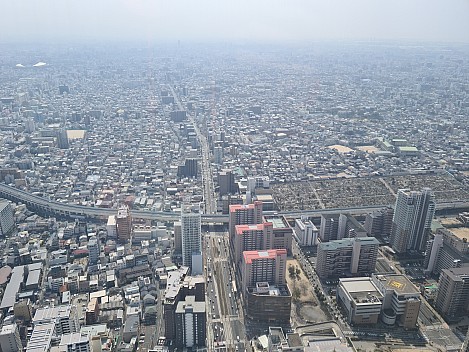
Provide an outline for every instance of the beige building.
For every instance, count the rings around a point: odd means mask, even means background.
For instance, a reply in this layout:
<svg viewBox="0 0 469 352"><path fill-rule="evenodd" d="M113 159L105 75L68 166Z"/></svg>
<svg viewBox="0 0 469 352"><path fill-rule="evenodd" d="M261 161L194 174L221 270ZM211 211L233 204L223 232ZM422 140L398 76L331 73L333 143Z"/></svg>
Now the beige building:
<svg viewBox="0 0 469 352"><path fill-rule="evenodd" d="M391 324L393 319L401 326L407 329L411 329L416 328L420 305L421 303L419 291L405 275L397 274L392 274L388 275L373 275L372 280L383 296L383 311L382 320L386 323Z"/></svg>
<svg viewBox="0 0 469 352"><path fill-rule="evenodd" d="M382 308L383 302L383 296L372 280L368 277L358 277L356 278L341 278L337 287L337 297L339 302L345 310L347 312L348 322L354 324L377 324Z"/></svg>
<svg viewBox="0 0 469 352"><path fill-rule="evenodd" d="M460 268L443 269L440 275L438 292L435 304L438 311L448 320L453 320L467 314L469 301L469 267L462 267Z"/></svg>

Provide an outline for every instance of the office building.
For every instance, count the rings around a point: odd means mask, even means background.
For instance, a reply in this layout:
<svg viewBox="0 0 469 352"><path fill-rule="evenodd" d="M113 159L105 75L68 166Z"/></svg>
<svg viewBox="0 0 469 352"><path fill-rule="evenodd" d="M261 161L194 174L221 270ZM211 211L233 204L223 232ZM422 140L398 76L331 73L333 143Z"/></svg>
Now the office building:
<svg viewBox="0 0 469 352"><path fill-rule="evenodd" d="M16 323L12 324L4 325L3 326L0 333L0 346L2 352L15 352L22 351L23 349L19 333L18 327Z"/></svg>
<svg viewBox="0 0 469 352"><path fill-rule="evenodd" d="M67 132L65 129L61 129L57 131L57 137L56 135L57 141L57 146L61 149L68 149L69 147L69 141L68 137Z"/></svg>
<svg viewBox="0 0 469 352"><path fill-rule="evenodd" d="M243 294L245 295L246 309L246 316L250 319L255 321L282 324L286 324L290 323L291 305L292 297L287 285L271 285L267 282L258 282L255 286L247 288Z"/></svg>
<svg viewBox="0 0 469 352"><path fill-rule="evenodd" d="M345 309L349 324L377 324L382 308L383 295L381 293L369 277L358 277L356 278L341 278L337 287L337 301Z"/></svg>
<svg viewBox="0 0 469 352"><path fill-rule="evenodd" d="M176 346L181 347L189 348L205 346L206 332L206 311L205 302L197 301L195 300L195 296L186 296L184 300L179 301L175 312L176 332L176 338L175 340Z"/></svg>
<svg viewBox="0 0 469 352"><path fill-rule="evenodd" d="M59 350L65 352L92 352L91 344L91 340L89 335L82 334L78 332L79 333L63 334L61 338L59 346Z"/></svg>
<svg viewBox="0 0 469 352"><path fill-rule="evenodd" d="M108 218L106 229L107 229L107 237L112 239L117 238L117 233L116 216L114 215L110 215Z"/></svg>
<svg viewBox="0 0 469 352"><path fill-rule="evenodd" d="M235 183L234 174L232 170L226 169L218 173L218 177L219 193L221 195L233 194L237 192L237 187Z"/></svg>
<svg viewBox="0 0 469 352"><path fill-rule="evenodd" d="M285 285L286 281L285 274L286 276L286 271L287 251L284 249L271 249L273 250L257 251L243 251L242 274L243 293L248 287L253 287L259 282L266 282L270 285Z"/></svg>
<svg viewBox="0 0 469 352"><path fill-rule="evenodd" d="M376 237L376 236L389 235L391 234L392 226L392 219L394 214L394 210L390 206L376 211L366 215L364 227L368 235Z"/></svg>
<svg viewBox="0 0 469 352"><path fill-rule="evenodd" d="M317 259L316 269L317 273L320 278L329 278L350 275L356 276L369 274L374 272L377 258L379 242L375 237L361 237L332 241L318 244Z"/></svg>
<svg viewBox="0 0 469 352"><path fill-rule="evenodd" d="M40 308L36 311L33 320L33 322L35 325L47 323L55 323L55 330L57 335L67 334L74 333L79 331L79 324L76 306L68 305L55 306L57 307Z"/></svg>
<svg viewBox="0 0 469 352"><path fill-rule="evenodd" d="M13 210L12 206L10 202L5 200L0 200L0 236L3 237L8 234L14 229L15 225Z"/></svg>
<svg viewBox="0 0 469 352"><path fill-rule="evenodd" d="M178 270L172 271L168 274L167 282L163 300L163 313L165 328L165 337L169 340L175 340L176 336L176 310L179 302L185 300L186 296L194 296L197 303L198 302L205 302L205 280L203 276L191 277L193 276L188 276L189 268L182 266Z"/></svg>
<svg viewBox="0 0 469 352"><path fill-rule="evenodd" d="M435 210L435 198L430 189L425 188L421 191L412 191L405 189L398 190L398 192L392 224L391 239L392 248L398 253L405 253L406 251L413 250L421 252L425 250Z"/></svg>
<svg viewBox="0 0 469 352"><path fill-rule="evenodd" d="M398 325L408 329L413 329L417 328L417 321L420 309L421 300L419 291L405 275L397 274L390 274L388 275L372 275L372 280L383 296L382 317L382 321L388 325L392 325L397 322Z"/></svg>
<svg viewBox="0 0 469 352"><path fill-rule="evenodd" d="M100 252L100 246L96 236L92 236L89 240L87 246L87 247L89 254L89 264L92 265L97 264L99 260Z"/></svg>
<svg viewBox="0 0 469 352"><path fill-rule="evenodd" d="M305 217L303 216L299 219L295 219L294 235L296 240L300 246L314 246L318 244L319 231L313 223Z"/></svg>
<svg viewBox="0 0 469 352"><path fill-rule="evenodd" d="M132 225L132 220L129 207L126 205L119 207L116 218L116 229L117 239L119 243L125 243L129 241L131 237Z"/></svg>
<svg viewBox="0 0 469 352"><path fill-rule="evenodd" d="M183 265L189 267L193 275L202 273L201 260L198 259L202 256L201 223L201 215L200 204L184 204L181 210L181 235L182 253Z"/></svg>
<svg viewBox="0 0 469 352"><path fill-rule="evenodd" d="M199 173L198 164L198 159L196 158L186 158L184 164L179 166L178 169L178 176L181 177L188 177L192 178L197 177Z"/></svg>
<svg viewBox="0 0 469 352"><path fill-rule="evenodd" d="M182 253L182 238L181 227L181 223L180 221L176 221L175 223L174 221L174 251L176 255L181 255Z"/></svg>
<svg viewBox="0 0 469 352"><path fill-rule="evenodd" d="M438 288L438 291L435 303L436 308L447 320L451 321L456 320L460 317L466 315L468 312L469 296L469 267L445 269L441 271Z"/></svg>

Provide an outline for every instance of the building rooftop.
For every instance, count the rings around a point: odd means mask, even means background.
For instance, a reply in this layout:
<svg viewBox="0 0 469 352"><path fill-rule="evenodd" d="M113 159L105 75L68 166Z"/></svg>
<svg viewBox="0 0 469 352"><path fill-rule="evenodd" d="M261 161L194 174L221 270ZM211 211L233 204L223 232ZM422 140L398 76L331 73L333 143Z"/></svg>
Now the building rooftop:
<svg viewBox="0 0 469 352"><path fill-rule="evenodd" d="M460 227L456 228L451 228L449 229L454 235L460 239L464 239L469 240L469 227Z"/></svg>
<svg viewBox="0 0 469 352"><path fill-rule="evenodd" d="M185 300L183 301L178 302L177 308L176 309L176 313L177 313L181 314L185 312L189 309L192 309L193 314L194 313L203 313L206 311L205 302L203 302L195 301L195 296L186 296Z"/></svg>
<svg viewBox="0 0 469 352"><path fill-rule="evenodd" d="M390 274L388 275L376 275L377 280L384 285L387 289L391 289L395 291L399 294L418 294L419 292L409 279L405 275L399 274Z"/></svg>
<svg viewBox="0 0 469 352"><path fill-rule="evenodd" d="M273 224L273 228L275 229L280 228L289 228L289 226L284 217L274 216L265 216L264 219L264 221L268 222Z"/></svg>
<svg viewBox="0 0 469 352"><path fill-rule="evenodd" d="M343 286L345 290L356 303L377 303L382 301L383 296L375 285L369 277L360 277L356 278L345 278L339 279L339 283Z"/></svg>
<svg viewBox="0 0 469 352"><path fill-rule="evenodd" d="M272 249L274 250L256 251L244 251L243 254L244 262L248 264L251 264L253 260L260 259L274 259L278 256L280 256L284 254L286 255L288 250L284 249Z"/></svg>
<svg viewBox="0 0 469 352"><path fill-rule="evenodd" d="M71 311L71 305L63 305L61 306L37 309L35 314L33 320L34 323L45 321L53 321L58 318L66 318L70 317Z"/></svg>
<svg viewBox="0 0 469 352"><path fill-rule="evenodd" d="M32 335L28 343L26 348L26 352L46 352L50 350L51 343L52 337L55 331L55 323L47 323L45 324L39 324L35 325Z"/></svg>
<svg viewBox="0 0 469 352"><path fill-rule="evenodd" d="M250 231L263 231L265 227L273 226L269 224L271 223L261 223L261 224L241 225L237 225L235 226L236 234L239 235L243 234L243 232Z"/></svg>

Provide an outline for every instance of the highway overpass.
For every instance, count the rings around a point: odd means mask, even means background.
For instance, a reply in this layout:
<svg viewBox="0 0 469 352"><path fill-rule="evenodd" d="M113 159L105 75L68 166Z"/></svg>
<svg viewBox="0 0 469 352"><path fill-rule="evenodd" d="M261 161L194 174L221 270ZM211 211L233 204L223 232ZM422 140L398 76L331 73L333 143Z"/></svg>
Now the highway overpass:
<svg viewBox="0 0 469 352"><path fill-rule="evenodd" d="M117 213L116 209L110 209L62 203L45 198L33 195L23 190L4 184L0 183L0 197L25 204L28 208L41 214L53 216L73 219L77 217L104 219ZM339 208L281 212L265 211L264 215L272 215L276 214L294 218L302 216L318 216L321 214L346 212L353 214L361 214L380 209L387 205L379 205L377 206L365 206L349 208ZM138 210L133 210L131 215L135 218L168 222L176 221L180 219L180 212L169 212ZM216 214L202 214L202 224L217 224L228 223L229 219L228 215ZM465 202L454 202L437 204L437 210L448 210L465 209L469 208L469 201Z"/></svg>

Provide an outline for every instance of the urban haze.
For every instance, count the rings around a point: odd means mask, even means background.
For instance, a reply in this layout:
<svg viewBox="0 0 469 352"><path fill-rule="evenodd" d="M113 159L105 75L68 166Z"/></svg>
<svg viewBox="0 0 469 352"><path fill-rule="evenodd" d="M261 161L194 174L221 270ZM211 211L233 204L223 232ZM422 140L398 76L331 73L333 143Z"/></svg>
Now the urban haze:
<svg viewBox="0 0 469 352"><path fill-rule="evenodd" d="M369 352L432 351L469 352L469 1L319 1L153 1L141 0L27 1L3 1L0 28L0 352L46 352L305 351Z"/></svg>

